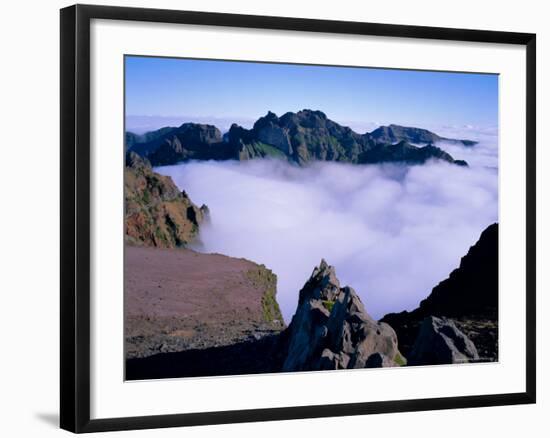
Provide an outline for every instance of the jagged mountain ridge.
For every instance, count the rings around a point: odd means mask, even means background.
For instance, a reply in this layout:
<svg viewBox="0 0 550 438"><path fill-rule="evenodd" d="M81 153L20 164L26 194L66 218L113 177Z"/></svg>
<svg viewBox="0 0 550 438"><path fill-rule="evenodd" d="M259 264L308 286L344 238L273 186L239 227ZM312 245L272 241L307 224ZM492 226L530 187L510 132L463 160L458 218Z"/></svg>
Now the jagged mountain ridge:
<svg viewBox="0 0 550 438"><path fill-rule="evenodd" d="M370 134L377 142L394 144L403 141L415 144L432 144L440 141L444 141L450 143L461 144L465 146L474 146L479 142L463 139L455 139L442 137L437 134L425 129L390 124L389 126L381 126L370 133Z"/></svg>
<svg viewBox="0 0 550 438"><path fill-rule="evenodd" d="M159 129L152 131L147 132L141 135L132 132L126 131L125 136L126 148L129 149L133 147L134 145L148 143L168 133L177 127L164 127ZM139 147L136 147L135 151L141 155L144 154L139 152Z"/></svg>
<svg viewBox="0 0 550 438"><path fill-rule="evenodd" d="M360 134L329 119L323 112L305 109L296 113L288 112L280 117L270 111L256 121L252 129L246 129L234 123L224 136L214 125L186 123L176 128L166 128L139 136L127 132L127 149L149 159L154 166L173 164L193 159L198 160L244 160L269 157L281 158L300 165L304 165L312 161L331 161L358 164L393 162L409 164L422 164L431 159L436 159L459 165L467 165L463 160L456 160L449 154L433 145L433 141L448 140L446 141L476 143L469 140L446 139L428 131L417 128L399 127L395 125L379 128L371 133ZM412 144L413 143L426 143L425 147Z"/></svg>

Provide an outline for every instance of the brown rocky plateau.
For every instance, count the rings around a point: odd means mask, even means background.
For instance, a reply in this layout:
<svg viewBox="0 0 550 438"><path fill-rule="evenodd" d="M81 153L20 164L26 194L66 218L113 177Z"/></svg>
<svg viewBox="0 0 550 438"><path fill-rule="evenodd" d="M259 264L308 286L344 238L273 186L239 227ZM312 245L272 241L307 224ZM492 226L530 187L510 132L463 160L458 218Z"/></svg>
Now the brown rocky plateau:
<svg viewBox="0 0 550 438"><path fill-rule="evenodd" d="M233 258L217 254L203 254L187 249L171 249L153 248L125 245L125 334L127 358L141 358L160 353L218 347L261 338L281 331L285 326L275 296L276 276L265 267L244 259Z"/></svg>

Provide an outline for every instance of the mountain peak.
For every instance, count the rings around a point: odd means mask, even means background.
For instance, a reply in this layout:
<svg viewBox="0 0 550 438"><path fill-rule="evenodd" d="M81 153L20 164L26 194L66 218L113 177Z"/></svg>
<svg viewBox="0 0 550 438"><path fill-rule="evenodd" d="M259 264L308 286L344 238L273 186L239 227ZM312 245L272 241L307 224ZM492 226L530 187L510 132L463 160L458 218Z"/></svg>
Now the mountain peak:
<svg viewBox="0 0 550 438"><path fill-rule="evenodd" d="M300 298L296 312L288 329L288 350L282 371L319 370L361 368L372 366L397 366L396 359L401 357L397 345L397 337L390 325L376 322L366 311L359 297L351 287L341 287L335 273L335 268L322 259L320 265L314 268L312 275L300 292ZM378 361L371 359L372 355L377 355Z"/></svg>
<svg viewBox="0 0 550 438"><path fill-rule="evenodd" d="M263 128L267 126L275 126L279 124L279 118L274 112L270 111L268 111L266 115L261 117L257 119L253 126L253 130L258 131Z"/></svg>
<svg viewBox="0 0 550 438"><path fill-rule="evenodd" d="M327 119L327 118L326 114L319 110L305 109L303 109L297 113L297 115L302 116L308 116L308 117L312 116L316 116L322 119Z"/></svg>
<svg viewBox="0 0 550 438"><path fill-rule="evenodd" d="M268 110L267 114L263 117L269 119L278 120L278 116L273 112L269 110Z"/></svg>
<svg viewBox="0 0 550 438"><path fill-rule="evenodd" d="M132 150L142 156L148 158L153 166L166 165L193 159L204 160L246 160L265 157L282 159L302 165L314 161L325 161L361 164L373 164L385 162L396 162L408 164L422 164L431 159L437 159L456 164L465 165L463 161L457 162L447 153L436 147L430 146L422 148L418 144L431 145L440 140L449 140L423 129L404 127L395 124L380 127L371 133L361 135L351 129L329 119L324 112L305 108L296 113L288 112L279 117L274 112L269 111L255 122L251 130L232 124L228 132L224 135L213 125L192 123L184 123L178 128L171 128L161 132L153 132L146 135L149 141L127 134L127 142L128 150Z"/></svg>

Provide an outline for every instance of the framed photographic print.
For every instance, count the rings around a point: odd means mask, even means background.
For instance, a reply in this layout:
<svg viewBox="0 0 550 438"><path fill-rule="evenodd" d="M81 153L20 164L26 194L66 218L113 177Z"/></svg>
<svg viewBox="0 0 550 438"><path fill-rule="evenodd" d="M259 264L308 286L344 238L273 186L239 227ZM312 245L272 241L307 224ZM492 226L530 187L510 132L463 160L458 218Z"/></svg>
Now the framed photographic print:
<svg viewBox="0 0 550 438"><path fill-rule="evenodd" d="M162 10L79 5L61 9L61 427L74 432L86 432L535 403L535 34Z"/></svg>

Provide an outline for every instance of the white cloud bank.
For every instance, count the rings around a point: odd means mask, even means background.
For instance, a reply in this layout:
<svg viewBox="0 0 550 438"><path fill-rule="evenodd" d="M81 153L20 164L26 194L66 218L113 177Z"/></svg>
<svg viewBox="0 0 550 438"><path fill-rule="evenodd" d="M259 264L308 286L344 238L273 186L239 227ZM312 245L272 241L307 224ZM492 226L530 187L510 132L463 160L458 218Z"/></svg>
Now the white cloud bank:
<svg viewBox="0 0 550 438"><path fill-rule="evenodd" d="M467 168L436 162L410 167L391 165L356 166L331 163L318 163L302 169L279 161L257 160L249 162L195 162L159 168L160 172L171 176L181 189L185 189L195 203L207 203L211 212L211 224L201 228L202 251L242 257L264 264L278 275L278 299L287 323L295 311L299 291L321 258L334 265L342 285L350 285L358 292L370 314L377 319L389 312L414 309L432 288L458 266L460 259L477 240L482 230L498 219L498 174L494 167L474 166ZM485 154L486 146L478 148L479 155ZM464 155L476 153L463 148Z"/></svg>

